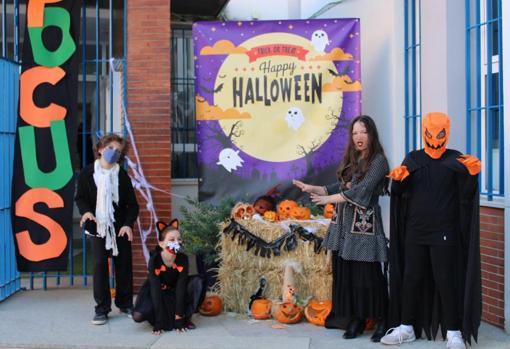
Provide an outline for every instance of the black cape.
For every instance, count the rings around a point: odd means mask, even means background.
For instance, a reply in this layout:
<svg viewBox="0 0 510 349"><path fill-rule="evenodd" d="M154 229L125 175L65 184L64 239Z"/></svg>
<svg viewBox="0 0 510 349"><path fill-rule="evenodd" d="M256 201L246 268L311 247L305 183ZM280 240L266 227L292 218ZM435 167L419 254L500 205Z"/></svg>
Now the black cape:
<svg viewBox="0 0 510 349"><path fill-rule="evenodd" d="M460 235L460 243L456 246L458 267L457 288L459 292L458 298L459 319L462 326L461 331L465 340L471 345L471 336L477 341L482 309L481 298L480 248L479 237L479 204L478 175L473 176L468 173L466 168L456 159L462 154L454 150L447 150L442 158L443 164L458 173L458 199L459 211L458 224ZM390 238L389 261L390 299L388 314L388 323L391 328L401 325L402 297L402 288L405 265L405 254L406 216L408 197L408 191L397 194L392 191L390 209ZM439 326L444 340L446 336L446 328L441 323L441 308L438 290L435 287L431 272L424 281L417 314L418 320L413 324L416 337L420 338L423 330L429 340L436 337ZM417 160L418 151L408 153L403 163L408 169L410 173L420 170L421 166Z"/></svg>

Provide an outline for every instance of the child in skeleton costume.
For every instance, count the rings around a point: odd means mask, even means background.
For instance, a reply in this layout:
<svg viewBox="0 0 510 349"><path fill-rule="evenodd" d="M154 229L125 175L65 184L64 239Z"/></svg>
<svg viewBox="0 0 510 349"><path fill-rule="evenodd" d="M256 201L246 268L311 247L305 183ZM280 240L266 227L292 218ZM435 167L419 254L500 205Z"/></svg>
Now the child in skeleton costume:
<svg viewBox="0 0 510 349"><path fill-rule="evenodd" d="M92 323L96 325L101 325L107 323L107 315L111 310L111 297L109 281L108 257L112 255L115 269L116 287L115 303L121 312L131 316L133 304L132 269L132 260L131 243L133 236L132 227L137 218L139 209L131 181L127 173L118 163L121 157L126 151L126 144L124 139L114 134L102 136L96 147L96 154L97 160L83 169L78 178L77 192L75 198L81 217L80 225L90 237L93 255L93 294L96 302L95 313Z"/></svg>
<svg viewBox="0 0 510 349"><path fill-rule="evenodd" d="M170 331L174 329L181 332L190 329L194 329L195 325L191 321L191 316L196 310L204 296L205 285L201 280L194 277L189 278L190 266L188 256L182 252L182 242L178 228L178 222L175 218L168 226L162 222L157 222L158 236L158 245L151 255L148 265L148 278L142 286L137 298L132 318L137 322L148 321L153 327L153 334L159 334L163 331Z"/></svg>
<svg viewBox="0 0 510 349"><path fill-rule="evenodd" d="M389 321L391 326L398 326L380 340L384 344L399 344L412 341L420 337L423 330L429 339L435 338L440 326L443 337L447 334L447 349L465 349L464 341L470 342L471 336L476 340L480 322L481 304L479 233L479 200L477 175L480 170L480 162L477 158L446 148L450 132L450 121L447 115L440 113L429 113L423 120L422 131L425 148L410 152L400 166L390 172L389 176L392 180L391 193L390 264L390 296Z"/></svg>
<svg viewBox="0 0 510 349"><path fill-rule="evenodd" d="M370 340L378 342L385 332L385 321L388 299L386 278L383 273L383 263L387 261L387 245L382 223L379 196L386 192L388 182L386 175L389 169L387 160L380 142L374 121L369 116L359 116L351 121L348 146L338 173L339 181L325 187L309 185L298 181L293 181L301 190L310 193L313 203L324 205L330 203L336 204L336 213L332 218L324 244L328 251L332 256L333 281L332 298L333 308L326 321L326 328L346 328L344 339L351 339L362 333L365 327L365 320L369 318L378 320L378 325Z"/></svg>

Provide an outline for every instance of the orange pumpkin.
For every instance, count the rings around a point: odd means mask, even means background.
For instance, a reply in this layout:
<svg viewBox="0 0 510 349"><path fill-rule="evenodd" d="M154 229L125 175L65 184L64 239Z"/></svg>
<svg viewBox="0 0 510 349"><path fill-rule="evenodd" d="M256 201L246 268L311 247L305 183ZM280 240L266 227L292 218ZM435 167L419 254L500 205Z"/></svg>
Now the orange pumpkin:
<svg viewBox="0 0 510 349"><path fill-rule="evenodd" d="M272 303L270 300L266 299L257 299L255 300L254 300L251 306L251 313L253 318L259 320L263 320L268 319L271 317L271 313Z"/></svg>
<svg viewBox="0 0 510 349"><path fill-rule="evenodd" d="M328 300L329 301L320 302L313 299L306 307L304 311L304 315L309 322L318 326L324 326L327 317L332 309L332 301Z"/></svg>
<svg viewBox="0 0 510 349"><path fill-rule="evenodd" d="M221 298L217 295L207 295L204 300L199 309L200 314L207 316L215 316L220 314L222 310L222 302Z"/></svg>
<svg viewBox="0 0 510 349"><path fill-rule="evenodd" d="M266 211L263 216L264 219L268 221L278 221L278 214L274 211Z"/></svg>
<svg viewBox="0 0 510 349"><path fill-rule="evenodd" d="M296 304L286 302L280 304L273 308L273 317L278 321L285 324L293 324L298 322L302 319L303 313L303 308L296 305Z"/></svg>
<svg viewBox="0 0 510 349"><path fill-rule="evenodd" d="M298 205L295 201L291 200L284 200L279 203L278 208L278 215L280 219L288 219L290 216L291 210L296 207L298 207Z"/></svg>
<svg viewBox="0 0 510 349"><path fill-rule="evenodd" d="M326 204L324 208L323 215L324 217L330 219L332 218L334 214L334 210L335 208L333 204Z"/></svg>
<svg viewBox="0 0 510 349"><path fill-rule="evenodd" d="M290 216L291 217L294 219L299 220L310 220L311 216L311 212L309 208L303 207L295 207L291 209Z"/></svg>

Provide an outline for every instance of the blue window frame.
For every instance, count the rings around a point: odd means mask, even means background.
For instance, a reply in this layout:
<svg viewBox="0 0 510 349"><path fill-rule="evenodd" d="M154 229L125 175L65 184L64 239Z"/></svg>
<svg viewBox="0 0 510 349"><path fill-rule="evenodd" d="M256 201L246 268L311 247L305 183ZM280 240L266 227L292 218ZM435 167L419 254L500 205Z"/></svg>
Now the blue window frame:
<svg viewBox="0 0 510 349"><path fill-rule="evenodd" d="M421 108L421 0L404 0L404 21L405 25L404 32L404 46L405 92L405 149L406 153L412 150L420 149L422 147L421 126L422 109Z"/></svg>
<svg viewBox="0 0 510 349"><path fill-rule="evenodd" d="M465 4L466 30L466 126L467 153L473 153L482 160L482 171L480 179L481 194L486 196L489 201L504 194L504 114L503 91L503 75L502 24L502 0L466 0Z"/></svg>

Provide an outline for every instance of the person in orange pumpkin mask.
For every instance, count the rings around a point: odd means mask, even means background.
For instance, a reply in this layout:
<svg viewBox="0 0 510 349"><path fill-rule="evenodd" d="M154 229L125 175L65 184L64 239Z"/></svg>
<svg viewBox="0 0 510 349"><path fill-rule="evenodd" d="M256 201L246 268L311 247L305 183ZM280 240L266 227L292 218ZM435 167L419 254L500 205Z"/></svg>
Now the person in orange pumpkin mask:
<svg viewBox="0 0 510 349"><path fill-rule="evenodd" d="M479 234L479 211L478 174L480 170L480 161L476 158L447 148L451 127L449 118L445 113L434 112L426 115L422 122L423 149L410 152L399 167L392 170L388 176L392 179L391 192L390 247L389 255L390 291L389 324L395 327L381 339L381 343L391 345L414 341L424 331L428 339L435 338L439 327L443 335L447 334L447 349L465 349L465 341L477 340L477 333L480 322L481 300Z"/></svg>

